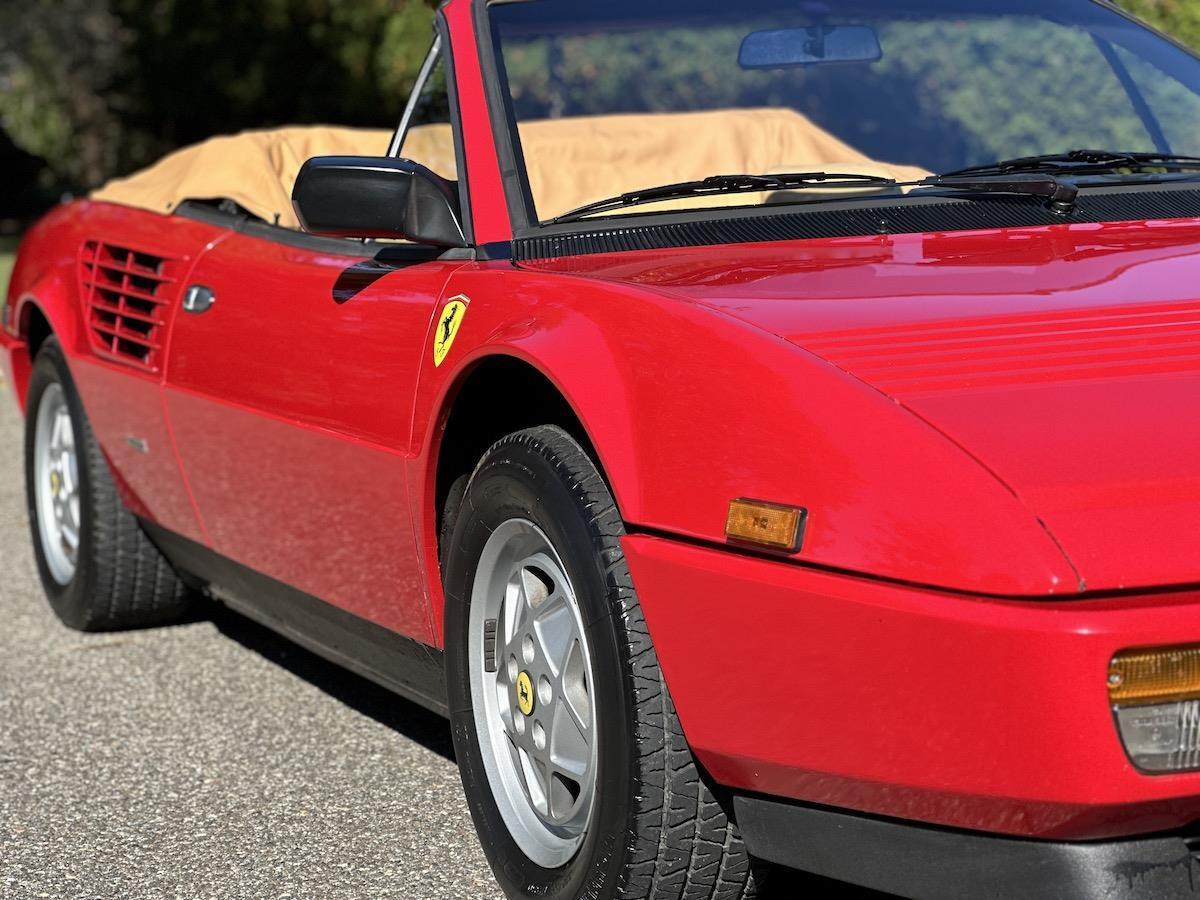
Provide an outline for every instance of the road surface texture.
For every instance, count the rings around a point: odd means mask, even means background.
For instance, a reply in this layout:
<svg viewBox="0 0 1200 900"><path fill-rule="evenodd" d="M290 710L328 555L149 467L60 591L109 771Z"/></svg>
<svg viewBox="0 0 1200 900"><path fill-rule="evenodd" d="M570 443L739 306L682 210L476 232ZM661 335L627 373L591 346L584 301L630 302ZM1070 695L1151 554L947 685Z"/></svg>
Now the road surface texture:
<svg viewBox="0 0 1200 900"><path fill-rule="evenodd" d="M23 492L21 423L8 386L0 383L0 898L353 898L470 899L500 896L469 821L445 721L316 657L231 612L215 609L209 619L181 627L116 635L84 636L62 628L43 602L30 550ZM810 885L796 873L779 872L768 897L792 897Z"/></svg>

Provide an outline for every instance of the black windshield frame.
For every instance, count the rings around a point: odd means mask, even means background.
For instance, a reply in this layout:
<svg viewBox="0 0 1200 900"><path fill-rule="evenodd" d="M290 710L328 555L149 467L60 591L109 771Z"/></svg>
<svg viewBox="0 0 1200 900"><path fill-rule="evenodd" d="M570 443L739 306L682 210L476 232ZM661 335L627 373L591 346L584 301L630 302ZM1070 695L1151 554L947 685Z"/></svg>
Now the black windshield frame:
<svg viewBox="0 0 1200 900"><path fill-rule="evenodd" d="M785 207L767 205L735 207L699 208L679 212L632 211L563 223L538 218L519 133L501 46L492 22L492 7L529 3L537 0L473 0L478 53L505 196L514 238L521 239L591 232L643 225L650 221L657 223L692 222L710 218L772 216L797 207L817 206L832 211L862 206L893 204L896 199L864 197L848 203L843 199L813 199ZM1200 53L1138 18L1111 0L1087 0L1092 4L1136 26L1135 30L1126 29L1122 37L1137 35L1136 42L1165 42L1200 63ZM1019 12L1023 7L1045 17L1045 10L1037 0L1010 0L1003 5L1006 12ZM1105 40L1128 49L1128 40L1116 42L1106 35ZM1192 179L1179 179L1182 184ZM928 193L922 199L932 199Z"/></svg>

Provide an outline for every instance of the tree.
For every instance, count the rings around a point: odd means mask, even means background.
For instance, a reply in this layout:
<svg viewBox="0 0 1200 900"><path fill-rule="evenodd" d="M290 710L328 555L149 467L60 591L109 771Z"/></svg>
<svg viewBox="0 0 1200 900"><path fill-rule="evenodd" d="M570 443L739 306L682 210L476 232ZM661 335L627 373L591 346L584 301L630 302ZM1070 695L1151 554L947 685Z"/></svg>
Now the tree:
<svg viewBox="0 0 1200 900"><path fill-rule="evenodd" d="M256 0L244 4L219 0L34 0L24 4L0 2L0 128L19 149L44 161L43 186L51 191L85 190L147 164L169 150L217 134L276 125L316 123L385 126L395 122L431 37L432 12L438 0ZM1124 5L1164 30L1200 48L1200 5L1192 0L1124 0ZM16 192L0 183L0 206Z"/></svg>
<svg viewBox="0 0 1200 900"><path fill-rule="evenodd" d="M45 0L30 5L0 4L0 121L13 143L50 164L53 179L66 186L94 184L121 168L129 149L122 120L121 99L111 89L130 35L103 0Z"/></svg>
<svg viewBox="0 0 1200 900"><path fill-rule="evenodd" d="M49 178L66 189L88 189L149 163L167 151L217 134L277 125L323 123L380 126L396 122L432 37L434 0L266 0L232 4L224 0L42 0L27 6L0 3L0 123L16 145L46 161Z"/></svg>
<svg viewBox="0 0 1200 900"><path fill-rule="evenodd" d="M1181 41L1195 48L1200 48L1200 6L1192 0L1121 0L1120 4L1136 15Z"/></svg>

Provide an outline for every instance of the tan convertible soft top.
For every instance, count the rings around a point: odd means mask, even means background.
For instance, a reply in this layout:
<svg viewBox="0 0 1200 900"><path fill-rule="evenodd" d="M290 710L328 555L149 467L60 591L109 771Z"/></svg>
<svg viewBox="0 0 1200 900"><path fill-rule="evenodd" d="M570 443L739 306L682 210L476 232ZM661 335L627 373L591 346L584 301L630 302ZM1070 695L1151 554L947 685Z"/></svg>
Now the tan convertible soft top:
<svg viewBox="0 0 1200 900"><path fill-rule="evenodd" d="M545 219L590 202L642 187L701 178L714 174L825 170L885 175L905 179L925 176L923 170L875 162L794 111L782 109L748 109L650 115L628 115L536 121L521 125L521 137L538 214ZM232 200L258 217L287 228L299 228L290 200L294 180L306 158L328 155L381 155L386 152L391 132L319 126L293 127L221 137L173 153L145 171L110 183L93 194L94 199L170 214L185 200ZM415 127L407 139L404 154L450 179L457 178L452 132L448 124ZM702 205L748 203L747 196L701 200ZM672 201L655 209L695 206L698 201Z"/></svg>
<svg viewBox="0 0 1200 900"><path fill-rule="evenodd" d="M291 191L300 168L309 157L329 155L381 155L387 152L390 132L330 127L292 127L274 130L245 132L237 135L217 137L170 154L151 167L129 177L111 182L92 194L93 199L141 208L168 214L186 200L232 200L261 219L289 228L299 228L291 203ZM449 158L453 174L453 150Z"/></svg>

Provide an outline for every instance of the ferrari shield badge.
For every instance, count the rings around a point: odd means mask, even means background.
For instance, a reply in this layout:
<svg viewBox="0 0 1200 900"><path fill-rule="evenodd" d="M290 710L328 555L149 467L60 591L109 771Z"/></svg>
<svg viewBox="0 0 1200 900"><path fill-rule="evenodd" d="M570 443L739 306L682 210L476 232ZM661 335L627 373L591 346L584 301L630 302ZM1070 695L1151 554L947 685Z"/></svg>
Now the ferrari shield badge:
<svg viewBox="0 0 1200 900"><path fill-rule="evenodd" d="M434 361L436 367L440 367L451 350L468 309L469 300L466 296L460 295L449 301L439 316L434 337Z"/></svg>
<svg viewBox="0 0 1200 900"><path fill-rule="evenodd" d="M534 708L534 696L532 680L530 675L526 672L521 672L518 677L516 684L518 707L523 715L527 717L532 715Z"/></svg>

